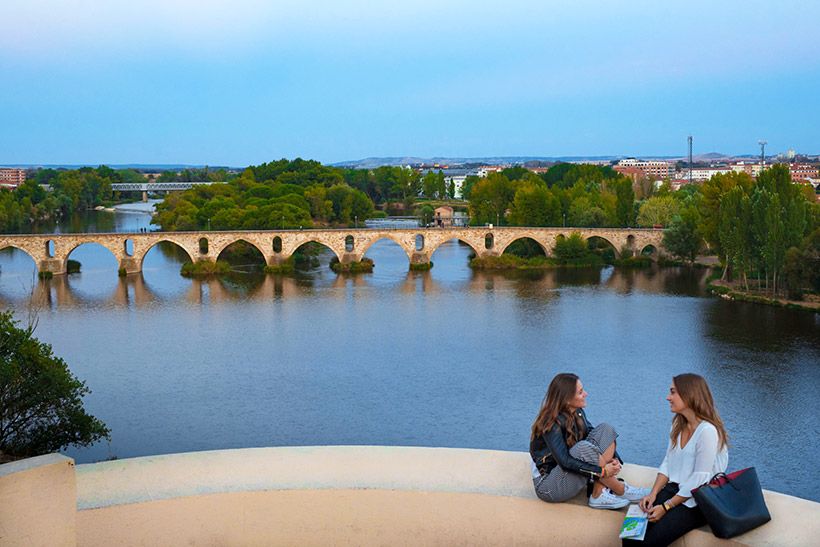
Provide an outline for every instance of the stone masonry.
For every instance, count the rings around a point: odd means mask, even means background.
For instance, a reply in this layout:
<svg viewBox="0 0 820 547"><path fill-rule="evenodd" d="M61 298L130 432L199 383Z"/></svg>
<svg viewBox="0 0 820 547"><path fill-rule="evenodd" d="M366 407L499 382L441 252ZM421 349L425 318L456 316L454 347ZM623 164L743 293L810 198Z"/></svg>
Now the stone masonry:
<svg viewBox="0 0 820 547"><path fill-rule="evenodd" d="M547 255L551 254L557 238L577 231L585 238L598 237L610 243L619 257L624 249L637 255L649 247L655 259L663 252L662 243L663 231L651 229L503 227L468 227L464 228L429 228L377 230L359 229L191 232L111 233L92 234L0 235L0 249L12 247L22 250L33 258L39 271L48 271L54 274L65 274L69 254L81 244L96 243L110 250L127 274L141 272L144 256L157 243L165 241L176 244L188 254L192 261L215 261L226 247L238 241L244 241L256 247L264 257L268 266L283 263L302 245L308 242L320 243L330 248L343 263L360 261L371 246L382 238L392 240L403 249L411 263L418 264L428 263L436 249L445 241L459 240L470 246L478 257L500 255L514 241L523 238L530 238L540 244Z"/></svg>

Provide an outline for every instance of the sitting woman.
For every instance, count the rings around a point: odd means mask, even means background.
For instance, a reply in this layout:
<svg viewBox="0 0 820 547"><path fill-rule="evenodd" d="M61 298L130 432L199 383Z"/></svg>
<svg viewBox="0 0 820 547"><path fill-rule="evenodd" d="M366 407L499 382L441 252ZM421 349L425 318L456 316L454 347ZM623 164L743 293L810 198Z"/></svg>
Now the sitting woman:
<svg viewBox="0 0 820 547"><path fill-rule="evenodd" d="M705 525L706 521L690 491L707 482L717 473L725 472L728 464L727 434L721 419L715 407L712 395L705 379L698 375L689 373L675 376L667 399L674 414L668 447L654 485L649 494L640 501L640 507L648 514L650 522L642 546L666 546L693 529ZM629 540L624 540L624 545L630 545Z"/></svg>
<svg viewBox="0 0 820 547"><path fill-rule="evenodd" d="M536 493L540 499L550 502L563 502L574 497L592 482L592 488L589 507L605 509L619 509L647 495L648 489L634 488L616 478L621 468L621 462L616 452L616 430L606 422L593 427L587 419L583 409L586 405L587 393L577 375L568 373L560 373L553 378L532 428L530 446L530 452L533 462L533 480Z"/></svg>

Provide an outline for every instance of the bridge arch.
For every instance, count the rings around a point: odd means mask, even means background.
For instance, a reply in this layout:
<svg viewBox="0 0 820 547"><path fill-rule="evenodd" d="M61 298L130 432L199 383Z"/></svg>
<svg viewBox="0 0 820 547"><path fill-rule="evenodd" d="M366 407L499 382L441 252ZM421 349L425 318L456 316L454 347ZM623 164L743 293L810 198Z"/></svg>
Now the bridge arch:
<svg viewBox="0 0 820 547"><path fill-rule="evenodd" d="M621 255L621 249L609 238L603 235L594 233L587 236L585 234L584 238L590 250L594 250L595 248L604 249L602 253L606 253L607 249L613 251L613 258L619 258Z"/></svg>
<svg viewBox="0 0 820 547"><path fill-rule="evenodd" d="M443 238L432 245L428 249L431 258L442 244L455 240L469 246L477 257L484 254L485 250L480 248L472 242L464 238L458 237L452 237L448 238ZM482 235L482 244L484 239Z"/></svg>
<svg viewBox="0 0 820 547"><path fill-rule="evenodd" d="M108 251L113 259L116 266L115 269L119 269L122 256L122 250L121 245L113 245L110 241L103 239L83 241L76 244L69 248L62 258L63 267L63 271L67 271L69 261L72 254L79 248L85 246L97 246Z"/></svg>
<svg viewBox="0 0 820 547"><path fill-rule="evenodd" d="M145 258L152 249L161 243L169 243L181 249L192 263L195 262L195 257L192 255L190 250L182 243L172 238L162 238L150 244L139 256L139 268L142 272Z"/></svg>
<svg viewBox="0 0 820 547"><path fill-rule="evenodd" d="M0 251L7 249L14 249L22 252L32 260L37 268L37 259L29 250L22 246L11 244L0 244Z"/></svg>
<svg viewBox="0 0 820 547"><path fill-rule="evenodd" d="M302 247L307 244L312 243L320 245L332 251L337 259L341 262L342 257L337 249L331 243L320 238L309 238L300 241L293 247L287 255L283 251L282 255L285 259L289 259L291 257Z"/></svg>
<svg viewBox="0 0 820 547"><path fill-rule="evenodd" d="M504 252L508 250L513 243L521 241L531 241L537 244L544 254L544 256L550 257L552 250L542 241L530 236L524 235L515 238L502 245L498 250L498 254L504 254Z"/></svg>
<svg viewBox="0 0 820 547"><path fill-rule="evenodd" d="M401 240L400 238L392 234L382 234L377 237L370 240L362 244L361 251L361 256L363 257L373 245L379 241L386 239L398 245L407 256L408 260L412 260L413 253L415 248L415 234L413 237L413 243L412 247L408 249L406 242Z"/></svg>
<svg viewBox="0 0 820 547"><path fill-rule="evenodd" d="M213 255L214 260L218 260L220 256L224 251L224 250L233 245L241 242L251 246L259 252L265 261L267 261L267 256L271 253L266 253L259 245L248 238L238 237L235 239L226 241L218 247L214 245L210 250L209 254Z"/></svg>

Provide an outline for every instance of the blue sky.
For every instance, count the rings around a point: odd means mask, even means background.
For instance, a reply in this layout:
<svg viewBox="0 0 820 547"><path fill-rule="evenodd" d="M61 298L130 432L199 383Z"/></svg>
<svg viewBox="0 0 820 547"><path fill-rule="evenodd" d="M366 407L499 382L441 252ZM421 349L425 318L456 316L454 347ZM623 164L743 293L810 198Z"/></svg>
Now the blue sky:
<svg viewBox="0 0 820 547"><path fill-rule="evenodd" d="M0 163L182 163L241 166L296 155L331 162L372 156L607 155L666 155L686 153L686 135L695 135L695 152L756 153L758 138L769 140L768 151L820 152L820 2L723 1L625 2L588 1L486 2L448 0L404 2L257 0L3 0L0 4L0 124Z"/></svg>

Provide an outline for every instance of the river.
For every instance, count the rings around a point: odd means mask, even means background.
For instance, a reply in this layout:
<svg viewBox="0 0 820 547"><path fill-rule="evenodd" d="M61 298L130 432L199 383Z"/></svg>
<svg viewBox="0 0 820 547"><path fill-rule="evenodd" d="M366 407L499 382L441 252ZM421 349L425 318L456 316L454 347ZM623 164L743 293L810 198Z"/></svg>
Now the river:
<svg viewBox="0 0 820 547"><path fill-rule="evenodd" d="M512 274L472 272L468 266L469 248L454 241L436 251L430 272L408 272L407 257L396 244L382 240L367 253L376 263L375 273L340 277L327 268L328 254L319 267L291 276L238 275L204 282L179 276L183 255L172 246L150 250L142 274L119 279L115 258L98 245L81 245L70 257L82 262L82 273L36 282L33 260L18 250L0 250L0 306L23 316L33 286L43 293L37 332L91 389L85 408L112 428L112 441L65 452L79 462L188 451L257 446L360 444L465 447L526 451L532 421L552 375L565 370L579 373L589 393L587 412L593 422L608 421L620 431L619 452L627 462L657 466L665 452L671 415L665 397L673 375L690 370L707 377L730 435L730 470L756 465L764 487L820 501L806 477L819 463L820 315L707 297L703 289L706 272L672 268L643 270L559 270ZM93 212L44 231L135 231L149 226L147 213Z"/></svg>

